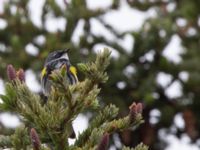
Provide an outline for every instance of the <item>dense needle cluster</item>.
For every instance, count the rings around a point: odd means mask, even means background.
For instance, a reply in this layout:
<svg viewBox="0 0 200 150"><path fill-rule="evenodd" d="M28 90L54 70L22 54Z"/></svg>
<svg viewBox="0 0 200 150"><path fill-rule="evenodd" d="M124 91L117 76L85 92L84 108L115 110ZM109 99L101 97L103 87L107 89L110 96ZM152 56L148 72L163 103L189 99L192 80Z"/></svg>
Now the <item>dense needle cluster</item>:
<svg viewBox="0 0 200 150"><path fill-rule="evenodd" d="M37 94L30 91L25 83L25 77L23 69L16 71L12 65L8 65L7 70L7 74L10 82L6 84L6 94L0 96L3 102L0 106L1 111L8 111L16 113L20 118L22 122L22 125L12 132L6 135L0 135L0 147L3 148L28 149L39 150L79 150L83 149L87 150L89 149L106 150L109 146L109 138L111 134L134 126L136 127L142 123L143 123L142 116L142 103L134 103L130 106L130 110L128 115L122 118L117 118L118 112L119 111L117 107L111 104L107 106L103 107L99 104L99 100L97 98L101 89L98 87L99 83L105 83L108 79L107 73L105 71L109 64L110 52L107 48L104 51L98 54L95 62L92 62L84 64L82 63L78 65L78 70L85 75L85 79L74 85L65 84L66 82L66 67L61 68L61 70L52 73L51 78L53 85L50 95L48 98L47 103L42 104L42 98ZM97 112L93 117L88 127L84 132L77 135L75 143L69 146L68 139L70 136L70 129L72 122L78 114L88 111L89 108ZM145 150L148 148L142 144L134 149ZM130 148L124 147L125 150Z"/></svg>

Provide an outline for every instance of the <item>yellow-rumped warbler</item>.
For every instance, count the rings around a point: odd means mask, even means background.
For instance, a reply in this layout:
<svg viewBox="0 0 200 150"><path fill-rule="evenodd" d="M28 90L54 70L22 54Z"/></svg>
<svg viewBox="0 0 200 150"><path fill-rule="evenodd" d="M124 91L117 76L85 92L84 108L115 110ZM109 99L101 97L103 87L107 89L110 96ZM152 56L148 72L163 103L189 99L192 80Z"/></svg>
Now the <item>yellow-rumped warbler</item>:
<svg viewBox="0 0 200 150"><path fill-rule="evenodd" d="M44 64L44 67L41 73L41 81L43 93L46 96L48 96L50 92L51 88L51 81L49 80L49 76L52 72L53 71L60 69L63 65L66 65L67 69L66 70L67 80L68 80L70 84L74 84L78 82L77 74L76 72L76 68L72 66L71 66L68 55L68 49L66 50L58 50L50 53L47 57Z"/></svg>
<svg viewBox="0 0 200 150"><path fill-rule="evenodd" d="M47 98L50 93L51 87L51 82L49 78L49 76L52 72L53 71L60 69L63 65L66 65L66 74L67 80L68 80L70 84L74 84L78 82L77 74L76 72L76 68L71 65L69 60L68 53L68 49L66 50L58 50L50 53L47 57L44 64L44 67L41 73L41 81L43 94L44 94ZM72 129L70 137L73 138L75 138L75 134L73 128L71 127Z"/></svg>

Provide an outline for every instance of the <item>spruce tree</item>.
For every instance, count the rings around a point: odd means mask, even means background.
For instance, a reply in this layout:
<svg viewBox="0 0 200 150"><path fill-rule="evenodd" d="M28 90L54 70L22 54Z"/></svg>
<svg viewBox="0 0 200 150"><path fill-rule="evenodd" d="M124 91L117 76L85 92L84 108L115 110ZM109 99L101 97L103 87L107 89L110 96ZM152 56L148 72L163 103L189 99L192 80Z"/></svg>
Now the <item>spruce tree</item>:
<svg viewBox="0 0 200 150"><path fill-rule="evenodd" d="M22 123L18 128L8 134L2 134L0 138L0 148L13 148L18 150L22 149L24 150L28 149L39 150L88 150L105 150L108 148L110 135L117 131L122 131L128 128L136 128L143 122L142 115L142 111L143 107L141 103L133 103L129 108L129 114L122 118L117 118L119 110L116 106L112 104L105 106L100 105L98 98L101 89L99 86L100 83L106 83L108 76L105 70L109 64L110 52L107 48L104 51L98 54L94 62L82 63L78 65L79 70L85 75L85 79L74 85L70 85L66 77L66 66L63 66L60 70L53 71L49 78L53 82L51 93L47 98L46 103L43 103L42 97L38 94L31 92L25 84L25 79L23 69L16 71L12 65L8 65L7 70L7 74L10 81L6 85L6 93L0 96L3 102L0 106L1 111L7 112L5 111L16 113L19 117ZM76 141L73 145L69 145L68 140L70 136L72 122L78 114L82 113L90 108L96 112L91 121L88 128L84 132L77 135ZM146 150L148 149L145 145L141 144L134 149L137 150ZM123 150L128 150L128 147L124 147Z"/></svg>

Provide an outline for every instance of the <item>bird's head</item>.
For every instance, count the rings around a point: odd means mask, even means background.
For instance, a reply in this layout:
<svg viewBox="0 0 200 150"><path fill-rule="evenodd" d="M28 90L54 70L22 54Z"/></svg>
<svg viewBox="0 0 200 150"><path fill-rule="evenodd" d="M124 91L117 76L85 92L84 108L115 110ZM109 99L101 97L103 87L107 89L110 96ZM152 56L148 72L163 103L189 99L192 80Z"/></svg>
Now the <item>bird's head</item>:
<svg viewBox="0 0 200 150"><path fill-rule="evenodd" d="M50 53L49 54L46 59L45 62L45 64L47 64L55 60L63 58L61 59L65 59L69 61L69 59L68 55L69 49L64 49L66 50L57 50Z"/></svg>

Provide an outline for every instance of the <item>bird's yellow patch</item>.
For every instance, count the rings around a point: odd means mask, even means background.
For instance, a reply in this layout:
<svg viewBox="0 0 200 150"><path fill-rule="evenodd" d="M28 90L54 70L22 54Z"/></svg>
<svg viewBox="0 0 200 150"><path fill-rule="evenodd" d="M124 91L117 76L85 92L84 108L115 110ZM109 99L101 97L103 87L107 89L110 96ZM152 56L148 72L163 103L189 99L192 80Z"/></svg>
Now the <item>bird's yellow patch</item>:
<svg viewBox="0 0 200 150"><path fill-rule="evenodd" d="M70 66L70 68L69 69L72 74L73 74L77 81L78 81L77 75L77 71L75 67L74 66Z"/></svg>
<svg viewBox="0 0 200 150"><path fill-rule="evenodd" d="M77 72L76 68L74 66L70 66L70 71L75 77L77 73Z"/></svg>
<svg viewBox="0 0 200 150"><path fill-rule="evenodd" d="M43 79L44 75L46 75L47 71L46 72L46 67L44 67L41 73L41 76Z"/></svg>

